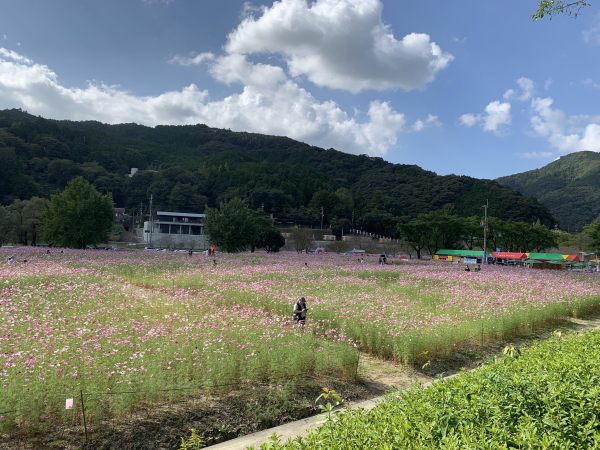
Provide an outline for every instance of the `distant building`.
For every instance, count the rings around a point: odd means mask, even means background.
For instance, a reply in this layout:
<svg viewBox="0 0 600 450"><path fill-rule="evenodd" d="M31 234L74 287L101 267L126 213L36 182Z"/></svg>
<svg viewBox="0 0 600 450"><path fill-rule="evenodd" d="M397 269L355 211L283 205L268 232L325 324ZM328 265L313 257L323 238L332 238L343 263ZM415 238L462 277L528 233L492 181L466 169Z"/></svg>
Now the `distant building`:
<svg viewBox="0 0 600 450"><path fill-rule="evenodd" d="M183 248L206 249L207 245L206 235L204 233L204 222L205 214L201 214L170 212L158 211L156 220L144 222L143 235L142 239L148 246L166 248Z"/></svg>

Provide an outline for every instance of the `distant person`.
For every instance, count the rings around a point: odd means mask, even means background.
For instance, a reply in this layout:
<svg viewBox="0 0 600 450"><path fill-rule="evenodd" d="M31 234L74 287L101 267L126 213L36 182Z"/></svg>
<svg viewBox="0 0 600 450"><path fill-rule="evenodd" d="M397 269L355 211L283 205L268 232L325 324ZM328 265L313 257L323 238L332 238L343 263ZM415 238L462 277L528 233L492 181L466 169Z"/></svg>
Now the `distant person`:
<svg viewBox="0 0 600 450"><path fill-rule="evenodd" d="M298 323L304 325L306 318L306 313L308 309L306 303L306 299L302 296L295 304L293 314L293 320Z"/></svg>
<svg viewBox="0 0 600 450"><path fill-rule="evenodd" d="M360 260L361 265L362 264L364 264L364 260L362 257Z"/></svg>
<svg viewBox="0 0 600 450"><path fill-rule="evenodd" d="M381 256L380 255L378 262L379 265L383 264L383 260Z"/></svg>
<svg viewBox="0 0 600 450"><path fill-rule="evenodd" d="M17 262L16 258L13 256L12 256L8 258L8 263L11 264L16 264Z"/></svg>
<svg viewBox="0 0 600 450"><path fill-rule="evenodd" d="M213 266L217 266L217 260L215 260L217 259L213 260Z"/></svg>
<svg viewBox="0 0 600 450"><path fill-rule="evenodd" d="M383 255L382 260L383 260L383 264L385 265L387 264L387 260L386 255Z"/></svg>
<svg viewBox="0 0 600 450"><path fill-rule="evenodd" d="M471 270L469 265L467 265L465 269L466 272L470 272Z"/></svg>
<svg viewBox="0 0 600 450"><path fill-rule="evenodd" d="M477 272L481 271L481 266L478 264L476 268L474 269L476 273Z"/></svg>

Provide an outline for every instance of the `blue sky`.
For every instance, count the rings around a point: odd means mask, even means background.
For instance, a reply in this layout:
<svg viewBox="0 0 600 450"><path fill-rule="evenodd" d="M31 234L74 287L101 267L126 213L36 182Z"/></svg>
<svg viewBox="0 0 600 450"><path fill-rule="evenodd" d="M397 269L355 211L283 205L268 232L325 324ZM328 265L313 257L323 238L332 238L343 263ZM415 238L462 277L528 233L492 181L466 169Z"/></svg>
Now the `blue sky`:
<svg viewBox="0 0 600 450"><path fill-rule="evenodd" d="M393 163L414 164L437 173L493 178L539 168L567 153L584 150L600 151L600 13L597 7L586 8L576 20L565 17L531 22L536 0L492 2L422 0L418 2L378 0L283 0L276 2L185 0L25 0L4 2L0 16L0 108L22 108L31 113L54 119L95 120L110 123L134 122L147 125L204 123L214 127L286 136L321 147L381 157Z"/></svg>

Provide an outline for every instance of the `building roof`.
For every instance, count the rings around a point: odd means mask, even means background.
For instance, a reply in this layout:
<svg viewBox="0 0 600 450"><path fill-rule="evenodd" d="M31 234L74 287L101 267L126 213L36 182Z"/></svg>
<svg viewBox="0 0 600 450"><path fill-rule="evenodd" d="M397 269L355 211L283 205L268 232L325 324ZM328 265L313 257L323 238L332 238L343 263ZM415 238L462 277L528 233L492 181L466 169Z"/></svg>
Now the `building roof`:
<svg viewBox="0 0 600 450"><path fill-rule="evenodd" d="M550 253L528 253L528 255L529 259L544 260L551 260L560 261L565 260L564 256L562 254Z"/></svg>
<svg viewBox="0 0 600 450"><path fill-rule="evenodd" d="M490 255L497 258L505 259L518 260L527 259L527 253L511 252L494 252Z"/></svg>
<svg viewBox="0 0 600 450"><path fill-rule="evenodd" d="M158 211L157 214L159 216L166 216L164 215L171 216L183 217L194 218L203 218L207 215L203 214L186 213L170 212Z"/></svg>

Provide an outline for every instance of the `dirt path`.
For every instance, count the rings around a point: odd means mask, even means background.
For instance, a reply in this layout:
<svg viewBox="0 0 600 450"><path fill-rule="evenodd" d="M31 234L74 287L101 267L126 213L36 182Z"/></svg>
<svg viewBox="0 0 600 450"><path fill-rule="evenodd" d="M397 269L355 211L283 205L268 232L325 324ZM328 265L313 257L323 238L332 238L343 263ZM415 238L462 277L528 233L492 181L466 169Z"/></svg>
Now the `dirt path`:
<svg viewBox="0 0 600 450"><path fill-rule="evenodd" d="M396 364L390 361L385 361L366 354L361 354L358 371L358 375L360 379L371 391L376 392L384 393L394 389L405 389L415 382L426 383L434 378L420 373L409 367Z"/></svg>

